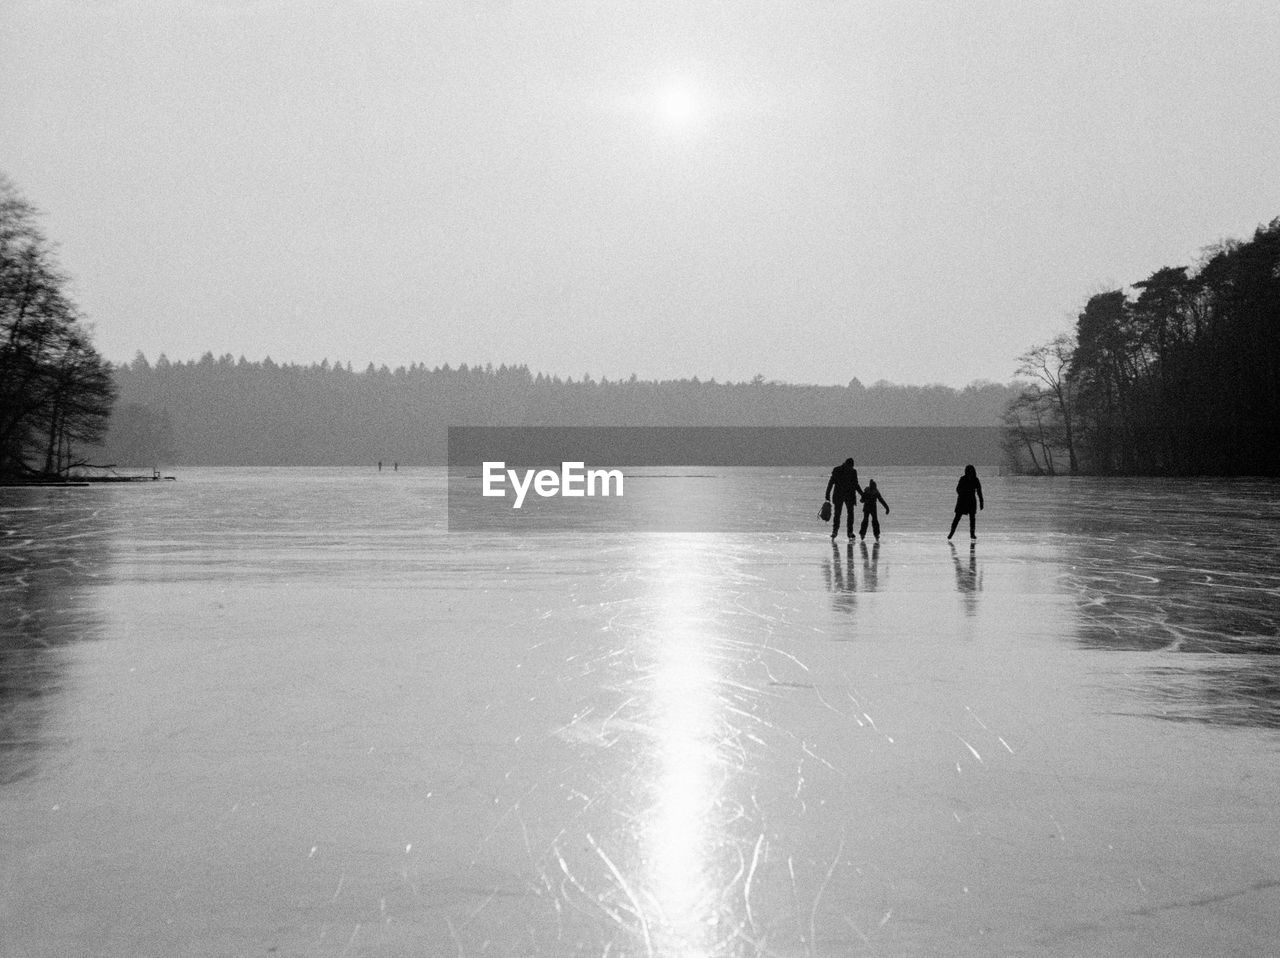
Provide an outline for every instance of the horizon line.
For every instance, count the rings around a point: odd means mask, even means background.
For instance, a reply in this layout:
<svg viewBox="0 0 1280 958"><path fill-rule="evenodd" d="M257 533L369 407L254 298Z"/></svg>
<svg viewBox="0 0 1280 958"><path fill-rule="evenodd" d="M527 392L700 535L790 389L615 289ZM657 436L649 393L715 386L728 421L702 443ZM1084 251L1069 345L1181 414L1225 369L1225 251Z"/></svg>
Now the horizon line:
<svg viewBox="0 0 1280 958"><path fill-rule="evenodd" d="M624 376L613 378L603 375L597 376L587 369L580 377L532 369L527 363L493 362L452 364L446 361L432 366L422 360L399 363L395 366L370 360L361 368L349 360L330 360L328 356L307 362L275 359L268 352L258 359L247 358L244 353L234 354L229 351L216 355L212 349L205 350L199 357L175 359L162 350L152 360L140 348L130 360L106 360L116 367L131 367L139 356L153 369L161 357L173 365L199 365L208 356L217 364L230 357L232 364L262 365L269 361L276 366L311 368L328 364L330 369L340 366L354 375L366 374L371 366L378 372L385 368L389 372L421 366L431 371L457 371L465 367L469 370L526 369L531 376L558 379L564 383L583 383L589 380L596 383L625 384L634 379L638 383L656 384L697 381L702 385L754 385L805 388L850 388L855 381L865 389L880 387L932 388L937 387L960 391L974 387L994 386L1004 388L1014 387L1019 381L1015 375L1004 382L979 377L960 385L938 382L916 383L892 381L882 377L869 383L856 375L844 382L827 383L791 381L765 377L759 372L749 379L719 379L714 376L705 378L697 374L680 377L646 378L633 371Z"/></svg>

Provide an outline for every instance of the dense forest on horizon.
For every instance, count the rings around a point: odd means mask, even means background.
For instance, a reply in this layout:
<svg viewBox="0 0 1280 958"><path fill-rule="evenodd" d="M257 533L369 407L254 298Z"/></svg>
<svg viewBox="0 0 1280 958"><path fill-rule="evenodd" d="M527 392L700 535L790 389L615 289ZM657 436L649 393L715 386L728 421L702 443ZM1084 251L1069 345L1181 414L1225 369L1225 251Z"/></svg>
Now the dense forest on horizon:
<svg viewBox="0 0 1280 958"><path fill-rule="evenodd" d="M979 381L959 390L945 386L900 386L881 381L867 388L855 379L845 386L792 385L756 379L743 383L718 383L713 380L568 379L532 373L526 366L369 366L360 372L345 364L283 364L207 354L197 361L171 362L162 355L152 362L141 354L113 371L120 397L104 448L94 451L94 462L126 466L185 465L358 465L382 461L406 464L444 464L447 426L473 425L754 426L793 425L872 426L995 426L1019 387Z"/></svg>

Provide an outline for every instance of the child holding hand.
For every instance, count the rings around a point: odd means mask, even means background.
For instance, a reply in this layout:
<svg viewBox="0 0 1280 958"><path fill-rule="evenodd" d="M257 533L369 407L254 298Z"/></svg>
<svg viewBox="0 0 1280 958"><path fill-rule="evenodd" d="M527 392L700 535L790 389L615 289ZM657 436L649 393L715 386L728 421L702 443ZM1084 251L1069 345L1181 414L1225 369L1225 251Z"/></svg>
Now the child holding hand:
<svg viewBox="0 0 1280 958"><path fill-rule="evenodd" d="M860 538L865 539L869 522L872 528L875 540L878 541L880 536L880 528L877 511L877 502L885 507L886 516L890 511L890 507L879 491L874 480L870 480L864 490L862 499L863 503L863 517L860 529Z"/></svg>

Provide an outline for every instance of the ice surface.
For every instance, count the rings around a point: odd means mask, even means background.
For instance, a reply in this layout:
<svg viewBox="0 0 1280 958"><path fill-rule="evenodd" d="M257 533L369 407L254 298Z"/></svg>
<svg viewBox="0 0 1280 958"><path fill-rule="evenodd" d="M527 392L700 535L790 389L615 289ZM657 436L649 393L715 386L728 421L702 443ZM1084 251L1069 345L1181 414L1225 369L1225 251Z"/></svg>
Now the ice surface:
<svg viewBox="0 0 1280 958"><path fill-rule="evenodd" d="M892 507L880 545L832 543L812 514L826 475L777 472L742 506L761 516L761 532L736 536L637 534L458 535L443 532L444 480L435 472L193 470L155 488L0 490L0 956L446 955L1199 955L1280 951L1280 727L1278 503L1276 483L985 479L977 543L945 541L955 476L908 470L871 471Z"/></svg>

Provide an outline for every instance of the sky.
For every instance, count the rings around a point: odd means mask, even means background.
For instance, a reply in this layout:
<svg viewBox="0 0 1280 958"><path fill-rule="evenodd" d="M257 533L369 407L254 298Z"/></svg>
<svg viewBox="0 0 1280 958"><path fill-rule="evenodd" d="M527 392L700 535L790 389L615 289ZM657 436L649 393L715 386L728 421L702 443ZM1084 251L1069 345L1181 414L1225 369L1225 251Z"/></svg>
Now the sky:
<svg viewBox="0 0 1280 958"><path fill-rule="evenodd" d="M783 380L827 384L1008 382L1021 352L1069 328L1089 294L1138 281L1159 267L1194 263L1206 246L1280 217L1280 5L1275 2L923 2L919 0L546 0L278 0L0 0L0 168L37 207L105 357L195 359L205 352L289 362L521 364L566 376Z"/></svg>

